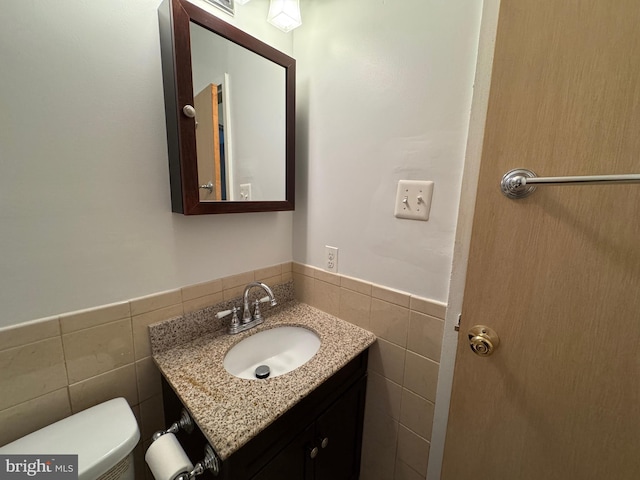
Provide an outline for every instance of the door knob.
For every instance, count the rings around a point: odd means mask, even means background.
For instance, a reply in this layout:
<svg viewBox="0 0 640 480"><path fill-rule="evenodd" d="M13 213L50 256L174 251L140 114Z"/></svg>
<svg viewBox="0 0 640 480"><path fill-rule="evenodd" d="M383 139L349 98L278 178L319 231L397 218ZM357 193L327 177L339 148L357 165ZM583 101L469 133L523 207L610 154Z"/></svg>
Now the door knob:
<svg viewBox="0 0 640 480"><path fill-rule="evenodd" d="M476 325L469 330L468 335L470 347L474 353L480 356L488 356L494 353L495 349L499 346L500 340L496 332L489 327L482 325Z"/></svg>

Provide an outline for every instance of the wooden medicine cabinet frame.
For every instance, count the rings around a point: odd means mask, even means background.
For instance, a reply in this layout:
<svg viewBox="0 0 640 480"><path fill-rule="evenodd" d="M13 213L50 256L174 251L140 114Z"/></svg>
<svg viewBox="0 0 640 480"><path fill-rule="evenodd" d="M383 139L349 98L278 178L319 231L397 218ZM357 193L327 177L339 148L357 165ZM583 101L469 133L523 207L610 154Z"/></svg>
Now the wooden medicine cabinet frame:
<svg viewBox="0 0 640 480"><path fill-rule="evenodd" d="M170 175L172 211L188 215L280 211L294 210L295 184L295 98L296 64L294 59L185 0L164 0L158 8L165 98L165 107ZM284 68L285 88L285 166L285 200L251 201L226 201L204 202L200 200L196 149L195 118L190 118L183 113L183 106L194 104L190 33L190 22L192 22Z"/></svg>

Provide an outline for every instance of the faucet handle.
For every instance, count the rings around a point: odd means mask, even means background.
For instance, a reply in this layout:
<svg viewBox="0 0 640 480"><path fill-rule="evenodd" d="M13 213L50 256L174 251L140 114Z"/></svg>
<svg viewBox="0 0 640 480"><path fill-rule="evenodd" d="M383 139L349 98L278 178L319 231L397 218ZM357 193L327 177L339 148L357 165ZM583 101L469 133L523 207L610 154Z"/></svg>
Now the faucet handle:
<svg viewBox="0 0 640 480"><path fill-rule="evenodd" d="M240 319L239 321L238 314L239 308L234 306L232 309L219 312L215 314L215 318L219 319L223 318L231 314L233 314L229 327L229 331L237 331L240 324Z"/></svg>
<svg viewBox="0 0 640 480"><path fill-rule="evenodd" d="M236 326L240 324L237 312L239 311L239 308L234 306L232 309L219 312L215 314L215 318L219 319L223 318L231 314L233 314L231 321L231 325Z"/></svg>
<svg viewBox="0 0 640 480"><path fill-rule="evenodd" d="M258 301L261 303L265 303L270 302L270 305L273 306L277 305L277 303L275 299L275 297L272 301L269 296L265 296ZM256 302L258 302L257 300Z"/></svg>
<svg viewBox="0 0 640 480"><path fill-rule="evenodd" d="M224 318L225 317L238 310L237 309L236 307L232 307L234 308L232 309L221 311L215 314L215 317L218 319Z"/></svg>
<svg viewBox="0 0 640 480"><path fill-rule="evenodd" d="M253 319L258 321L262 321L262 317L259 305L262 303L265 303L270 302L270 306L275 306L277 304L274 298L272 301L269 297L270 296L266 296L260 299L256 299L254 302L254 310Z"/></svg>

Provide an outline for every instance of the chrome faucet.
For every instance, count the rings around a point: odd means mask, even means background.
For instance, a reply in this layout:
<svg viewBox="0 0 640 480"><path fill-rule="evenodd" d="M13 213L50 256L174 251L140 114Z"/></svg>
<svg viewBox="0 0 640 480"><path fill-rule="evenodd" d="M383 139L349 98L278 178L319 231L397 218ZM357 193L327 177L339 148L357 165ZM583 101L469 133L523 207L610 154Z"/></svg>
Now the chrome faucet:
<svg viewBox="0 0 640 480"><path fill-rule="evenodd" d="M260 320L255 325L263 322L262 317L258 305L264 301L269 301L271 306L277 305L273 292L265 283L255 281L248 284L245 288L243 294L243 312L242 323L243 325ZM249 293L252 287L261 287L267 294L269 296L255 301L255 308L253 318L251 314L249 304Z"/></svg>
<svg viewBox="0 0 640 480"><path fill-rule="evenodd" d="M229 334L236 334L254 327L264 322L260 310L259 303L270 302L271 307L278 304L271 289L265 284L261 282L251 282L245 287L243 295L243 313L241 321L238 317L238 308L234 307L230 310L220 312L215 315L218 319L222 318L231 314L233 315L228 331ZM249 293L252 287L261 287L268 295L254 301L254 312L252 316L249 304Z"/></svg>

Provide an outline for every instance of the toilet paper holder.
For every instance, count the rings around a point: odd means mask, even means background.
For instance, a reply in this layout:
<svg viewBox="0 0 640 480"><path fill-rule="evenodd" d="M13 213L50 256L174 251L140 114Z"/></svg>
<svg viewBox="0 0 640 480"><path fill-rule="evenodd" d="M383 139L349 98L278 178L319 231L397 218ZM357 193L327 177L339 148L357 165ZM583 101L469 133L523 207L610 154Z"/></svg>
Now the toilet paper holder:
<svg viewBox="0 0 640 480"><path fill-rule="evenodd" d="M189 480L199 475L203 474L206 470L210 470L213 476L218 476L220 469L220 462L212 447L208 444L206 444L204 450L204 459L196 464L191 472L178 475L174 480Z"/></svg>
<svg viewBox="0 0 640 480"><path fill-rule="evenodd" d="M189 480L199 475L203 474L206 470L210 470L213 475L218 476L220 469L220 461L210 444L206 444L204 450L204 458L196 464L191 472L184 472L177 476L174 480ZM194 423L187 411L183 408L179 419L171 425L168 429L155 432L152 437L152 441L154 442L164 435L169 433L176 434L179 430L183 430L188 434L192 433L194 429Z"/></svg>
<svg viewBox="0 0 640 480"><path fill-rule="evenodd" d="M182 430L189 434L193 432L194 426L193 421L184 407L181 411L181 415L179 419L175 422L166 430L161 430L154 433L152 437L152 441L156 440L167 433L171 433L176 434L180 430Z"/></svg>

